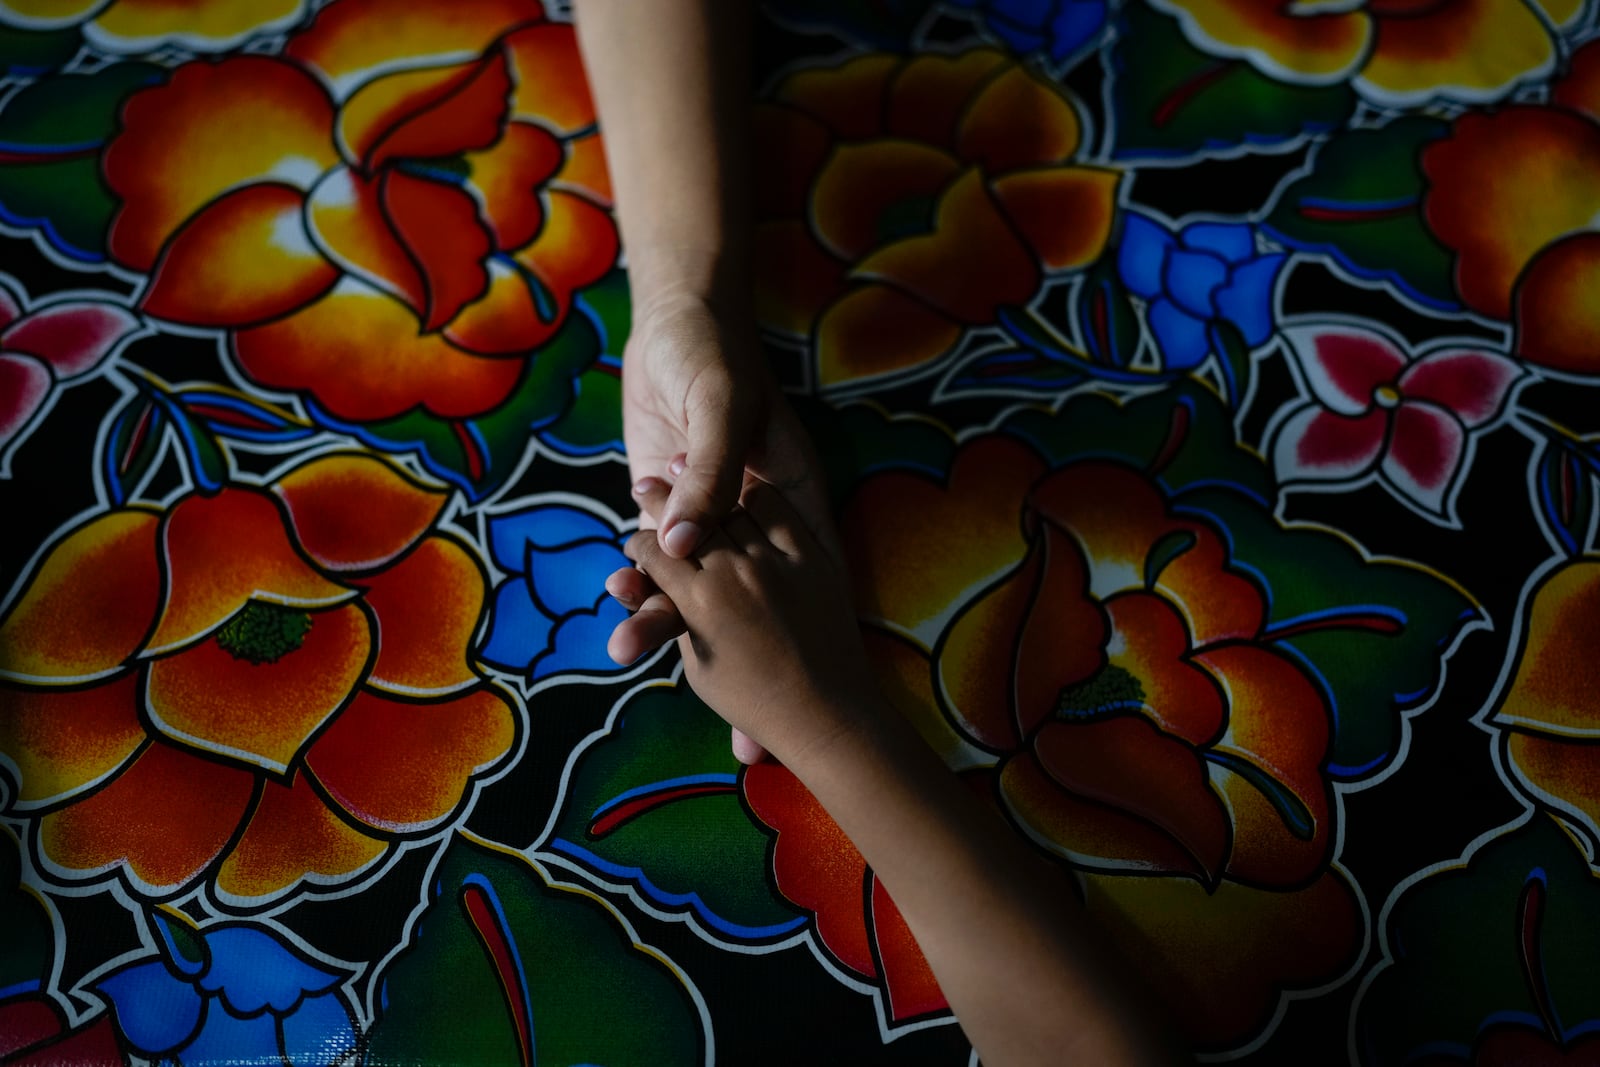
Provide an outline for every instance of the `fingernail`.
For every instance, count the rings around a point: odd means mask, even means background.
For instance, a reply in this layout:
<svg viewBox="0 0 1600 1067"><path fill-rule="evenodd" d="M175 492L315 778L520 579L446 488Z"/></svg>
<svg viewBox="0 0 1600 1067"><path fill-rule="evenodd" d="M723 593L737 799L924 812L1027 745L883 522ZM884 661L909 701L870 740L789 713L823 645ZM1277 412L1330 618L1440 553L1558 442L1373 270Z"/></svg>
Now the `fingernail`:
<svg viewBox="0 0 1600 1067"><path fill-rule="evenodd" d="M669 554L678 558L687 557L694 549L700 538L700 531L697 525L691 522L684 521L677 524L666 534L663 546Z"/></svg>
<svg viewBox="0 0 1600 1067"><path fill-rule="evenodd" d="M685 468L685 460L681 457L676 457L668 464L668 471L674 477L681 475Z"/></svg>
<svg viewBox="0 0 1600 1067"><path fill-rule="evenodd" d="M658 479L651 477L646 477L639 480L633 484L632 489L633 494L637 496L641 496L647 493L658 483Z"/></svg>

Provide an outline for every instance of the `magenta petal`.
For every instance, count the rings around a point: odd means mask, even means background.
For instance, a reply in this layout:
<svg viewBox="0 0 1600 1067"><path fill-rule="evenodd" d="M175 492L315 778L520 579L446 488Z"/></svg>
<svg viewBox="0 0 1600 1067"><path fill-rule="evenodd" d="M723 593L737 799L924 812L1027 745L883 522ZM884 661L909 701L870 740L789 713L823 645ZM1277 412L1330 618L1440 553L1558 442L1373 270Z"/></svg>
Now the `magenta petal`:
<svg viewBox="0 0 1600 1067"><path fill-rule="evenodd" d="M1450 412L1426 403L1404 402L1395 411L1389 449L1382 466L1383 474L1397 490L1434 513L1445 514L1449 491L1462 465L1466 442L1466 430Z"/></svg>
<svg viewBox="0 0 1600 1067"><path fill-rule="evenodd" d="M0 348L33 356L49 364L59 378L65 379L86 373L99 364L122 338L140 326L139 320L125 308L106 303L77 301L54 304L20 318L0 334Z"/></svg>
<svg viewBox="0 0 1600 1067"><path fill-rule="evenodd" d="M52 386L52 377L48 368L36 359L25 355L0 353L0 447L7 445L33 417L44 402Z"/></svg>
<svg viewBox="0 0 1600 1067"><path fill-rule="evenodd" d="M1522 374L1520 366L1510 358L1485 350L1446 350L1427 355L1410 366L1399 379L1398 388L1406 399L1424 400L1453 412L1470 429L1479 427L1494 419L1503 408L1512 386Z"/></svg>
<svg viewBox="0 0 1600 1067"><path fill-rule="evenodd" d="M1320 403L1339 414L1353 416L1370 410L1373 405L1373 393L1378 387L1394 383L1406 366L1406 358L1398 348L1380 333L1348 327L1293 327L1284 332L1297 355L1308 385Z"/></svg>
<svg viewBox="0 0 1600 1067"><path fill-rule="evenodd" d="M1289 418L1279 432L1274 446L1273 457L1279 480L1284 483L1309 480L1339 481L1355 477L1370 469L1382 451L1388 420L1382 411L1352 418L1307 405Z"/></svg>

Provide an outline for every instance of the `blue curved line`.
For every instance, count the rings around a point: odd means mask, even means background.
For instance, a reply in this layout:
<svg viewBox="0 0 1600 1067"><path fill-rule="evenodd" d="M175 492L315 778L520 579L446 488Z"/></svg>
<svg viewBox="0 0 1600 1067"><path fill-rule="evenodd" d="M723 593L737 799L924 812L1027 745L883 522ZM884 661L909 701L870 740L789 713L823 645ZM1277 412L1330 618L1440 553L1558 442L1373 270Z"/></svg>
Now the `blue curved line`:
<svg viewBox="0 0 1600 1067"><path fill-rule="evenodd" d="M638 886L655 903L671 910L681 911L687 906L699 919L730 938L750 940L766 940L780 937L804 926L810 920L802 915L787 922L763 926L748 926L732 922L717 916L697 893L676 894L667 892L652 883L640 867L627 867L610 862L565 839L558 838L551 841L549 847L554 851L610 876Z"/></svg>
<svg viewBox="0 0 1600 1067"><path fill-rule="evenodd" d="M705 773L664 780L630 789L619 794L596 809L591 816L591 821L618 806L634 798L667 791L684 786L704 784L737 785L738 775L730 773Z"/></svg>

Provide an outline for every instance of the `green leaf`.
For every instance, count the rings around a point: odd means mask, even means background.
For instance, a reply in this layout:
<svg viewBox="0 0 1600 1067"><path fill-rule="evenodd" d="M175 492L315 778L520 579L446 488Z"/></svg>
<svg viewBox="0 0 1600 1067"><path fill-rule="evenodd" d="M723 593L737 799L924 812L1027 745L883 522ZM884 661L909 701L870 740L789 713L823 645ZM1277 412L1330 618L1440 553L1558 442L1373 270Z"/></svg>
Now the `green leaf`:
<svg viewBox="0 0 1600 1067"><path fill-rule="evenodd" d="M414 926L411 943L378 975L381 1015L370 1030L369 1061L374 1063L517 1064L557 1067L582 1064L661 1067L705 1063L704 1017L684 976L657 951L640 945L633 931L610 906L588 892L553 884L542 868L519 855L460 834L450 842L430 882L432 898Z"/></svg>
<svg viewBox="0 0 1600 1067"><path fill-rule="evenodd" d="M82 44L81 37L75 27L45 31L31 31L0 25L0 76L13 77L32 77L58 69L77 54Z"/></svg>
<svg viewBox="0 0 1600 1067"><path fill-rule="evenodd" d="M1114 158L1121 160L1231 153L1240 146L1276 151L1288 142L1342 126L1354 112L1357 97L1347 85L1305 87L1270 79L1242 61L1222 59L1195 48L1186 39L1177 20L1140 4L1127 4L1112 55L1112 102L1117 132Z"/></svg>
<svg viewBox="0 0 1600 1067"><path fill-rule="evenodd" d="M1420 304L1445 311L1459 308L1452 280L1453 258L1424 225L1421 205L1426 183L1419 162L1422 149L1448 131L1447 123L1424 117L1405 117L1380 128L1343 132L1312 151L1307 169L1290 174L1265 207L1262 225L1278 241L1295 248L1325 253L1357 277L1383 281Z"/></svg>
<svg viewBox="0 0 1600 1067"><path fill-rule="evenodd" d="M583 749L571 762L558 814L541 847L576 862L605 885L628 886L662 910L690 913L709 934L738 942L770 940L788 935L805 921L772 892L766 880L768 839L746 813L740 800L739 765L730 752L728 726L696 697L687 684L658 683L636 691L615 716L604 734Z"/></svg>
<svg viewBox="0 0 1600 1067"><path fill-rule="evenodd" d="M129 95L163 76L161 68L142 62L116 63L89 74L59 74L25 86L8 99L0 113L0 148L5 152L6 165L0 168L0 218L16 226L38 227L53 247L71 258L89 262L105 261L105 237L116 203L99 176L100 154L117 127L117 115Z"/></svg>
<svg viewBox="0 0 1600 1067"><path fill-rule="evenodd" d="M25 986L36 988L49 976L53 959L53 940L51 924L40 896L21 887L21 862L18 842L9 830L0 826L0 991Z"/></svg>
<svg viewBox="0 0 1600 1067"><path fill-rule="evenodd" d="M1449 865L1406 888L1392 906L1383 934L1387 955L1357 1006L1355 1028L1363 1063L1409 1063L1422 1050L1479 1062L1561 1062L1565 1050L1574 1062L1589 1062L1600 1042L1592 1032L1563 1046L1563 1037L1600 1023L1600 1004L1594 996L1595 962L1600 956L1600 877L1587 863L1581 846L1555 819L1539 814L1483 844L1463 863ZM1489 1046L1513 1036L1523 1059L1496 1057Z"/></svg>

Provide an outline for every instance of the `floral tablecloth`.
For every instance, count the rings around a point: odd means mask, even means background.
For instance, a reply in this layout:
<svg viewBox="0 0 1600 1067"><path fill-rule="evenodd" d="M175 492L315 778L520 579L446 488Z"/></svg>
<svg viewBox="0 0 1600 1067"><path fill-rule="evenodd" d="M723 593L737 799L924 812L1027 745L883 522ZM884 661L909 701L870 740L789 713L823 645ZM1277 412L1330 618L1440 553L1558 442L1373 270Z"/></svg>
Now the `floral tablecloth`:
<svg viewBox="0 0 1600 1067"><path fill-rule="evenodd" d="M889 698L1030 843L1074 873L1082 899L1199 1054L1260 1064L1600 1063L1600 496L1600 44L1587 0L780 1L759 19L757 299L770 359L822 448L870 648ZM0 457L0 1062L19 1063L967 1064L972 1057L915 945L861 858L782 767L734 763L724 728L684 684L672 648L620 669L603 652L620 610L600 589L631 526L617 393L629 302L602 151L567 12L526 0L5 0L0 6Z"/></svg>

